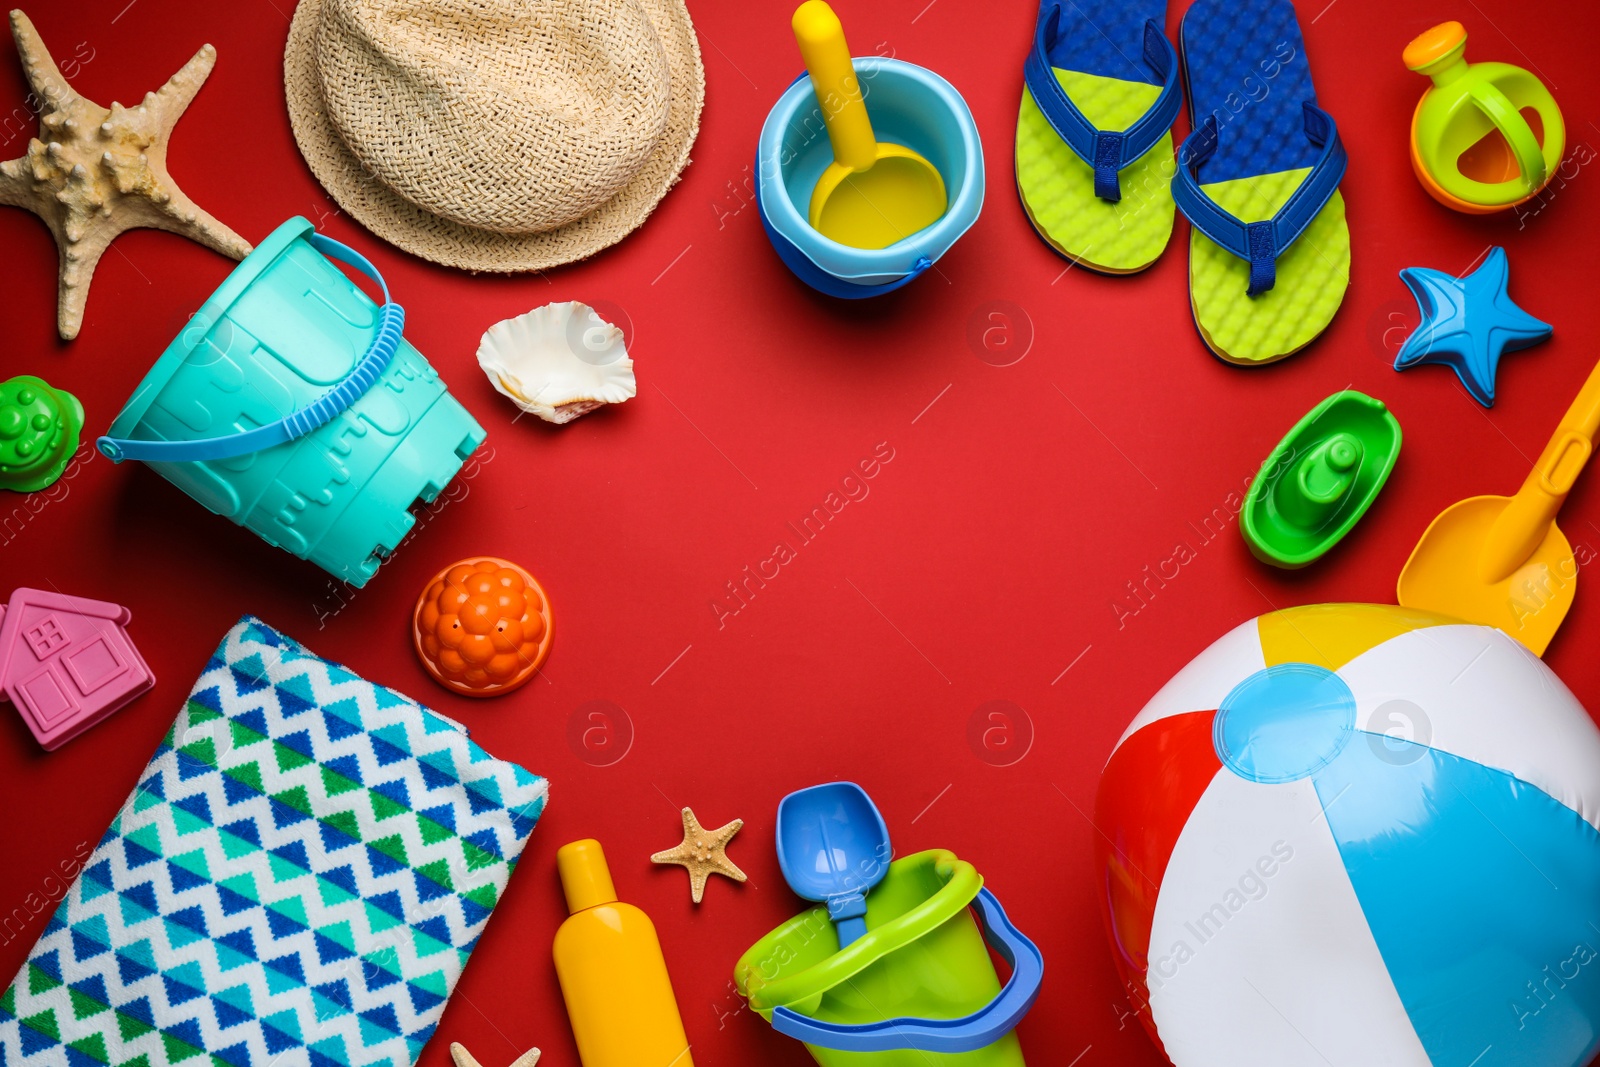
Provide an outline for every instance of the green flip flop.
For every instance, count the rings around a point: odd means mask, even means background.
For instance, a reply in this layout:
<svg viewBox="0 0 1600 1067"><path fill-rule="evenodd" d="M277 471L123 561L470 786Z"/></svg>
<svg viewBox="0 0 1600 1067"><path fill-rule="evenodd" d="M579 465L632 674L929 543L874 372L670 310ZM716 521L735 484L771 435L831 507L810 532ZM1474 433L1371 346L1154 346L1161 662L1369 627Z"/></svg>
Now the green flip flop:
<svg viewBox="0 0 1600 1067"><path fill-rule="evenodd" d="M1339 307L1349 283L1350 239L1339 185L1347 159L1333 119L1317 105L1300 29L1290 0L1197 0L1185 14L1180 35L1193 130L1181 147L1171 195L1193 226L1190 247L1190 298L1196 325L1207 345L1222 359L1241 364L1267 363L1294 354L1322 333Z"/></svg>
<svg viewBox="0 0 1600 1067"><path fill-rule="evenodd" d="M1034 229L1059 253L1097 271L1128 274L1150 267L1169 243L1174 217L1170 183L1175 168L1170 128L1180 105L1177 55L1163 33L1167 0L1043 0L1028 60L1016 134L1015 162L1018 193Z"/></svg>

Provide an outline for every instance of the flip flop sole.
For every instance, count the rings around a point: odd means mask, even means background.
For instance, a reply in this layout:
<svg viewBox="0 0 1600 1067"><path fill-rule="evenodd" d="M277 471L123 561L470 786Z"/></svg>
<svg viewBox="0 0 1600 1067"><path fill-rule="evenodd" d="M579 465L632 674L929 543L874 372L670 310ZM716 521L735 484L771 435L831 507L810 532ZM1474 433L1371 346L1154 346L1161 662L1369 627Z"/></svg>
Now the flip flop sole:
<svg viewBox="0 0 1600 1067"><path fill-rule="evenodd" d="M1189 262L1191 305L1196 325L1205 343L1216 355L1230 362L1249 365L1271 362L1291 356L1322 334L1337 312L1349 283L1351 250L1343 198L1337 191L1302 235L1277 261L1277 280L1273 289L1254 297L1248 296L1249 263L1221 247L1197 229L1191 229ZM1294 191L1310 168L1202 185L1202 189L1223 208L1246 222L1270 219Z"/></svg>
<svg viewBox="0 0 1600 1067"><path fill-rule="evenodd" d="M1094 170L1058 137L1025 85L1019 113L1015 153L1017 186L1022 203L1036 232L1059 253L1094 270L1110 273L1133 273L1149 267L1169 244L1175 211L1169 182L1175 165L1170 131L1147 152L1120 172L1122 199L1112 203L1094 195ZM1062 87L1093 124L1102 129L1123 130L1145 113L1159 96L1160 86L1056 68L1053 72Z"/></svg>
<svg viewBox="0 0 1600 1067"><path fill-rule="evenodd" d="M1286 0L1197 0L1185 14L1180 35L1192 123L1196 127L1214 113L1221 129L1216 151L1200 169L1201 188L1220 206L1245 222L1269 220L1306 177L1319 152L1305 137L1302 102L1315 100L1310 68L1293 5ZM1210 349L1223 359L1240 364L1260 364L1285 358L1302 349L1326 329L1341 303L1349 282L1350 240L1342 197L1336 191L1298 240L1277 261L1275 287L1255 297L1248 296L1249 264L1196 230L1190 231L1190 301L1198 330Z"/></svg>

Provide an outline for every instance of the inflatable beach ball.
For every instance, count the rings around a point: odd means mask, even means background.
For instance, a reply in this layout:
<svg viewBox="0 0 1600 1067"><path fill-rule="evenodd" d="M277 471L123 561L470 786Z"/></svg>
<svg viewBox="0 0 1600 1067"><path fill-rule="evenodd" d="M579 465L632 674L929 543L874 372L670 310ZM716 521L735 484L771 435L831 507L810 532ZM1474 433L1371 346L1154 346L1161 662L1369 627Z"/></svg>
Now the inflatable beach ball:
<svg viewBox="0 0 1600 1067"><path fill-rule="evenodd" d="M1324 605L1277 612L1241 625L1204 651L1157 693L1121 738L1104 772L1096 808L1105 915L1118 967L1139 1016L1176 1067L1580 1067L1596 1053L1600 1031L1600 735L1582 706L1539 659L1501 631L1391 606Z"/></svg>

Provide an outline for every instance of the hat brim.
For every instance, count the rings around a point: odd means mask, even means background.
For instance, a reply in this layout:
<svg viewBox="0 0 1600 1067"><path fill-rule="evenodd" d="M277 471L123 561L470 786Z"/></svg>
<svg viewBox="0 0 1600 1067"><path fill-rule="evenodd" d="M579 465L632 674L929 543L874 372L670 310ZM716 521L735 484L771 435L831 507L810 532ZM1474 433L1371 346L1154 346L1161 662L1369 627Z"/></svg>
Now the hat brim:
<svg viewBox="0 0 1600 1067"><path fill-rule="evenodd" d="M583 259L616 243L640 226L680 176L698 131L704 96L704 70L697 39L684 0L640 0L666 53L671 81L668 120L659 147L628 185L590 214L560 227L537 234L511 235L473 228L436 215L402 197L369 173L347 146L327 115L317 67L315 42L323 0L299 0L291 25L284 60L286 98L294 136L311 171L341 208L376 235L428 261L473 271L510 272L536 271Z"/></svg>

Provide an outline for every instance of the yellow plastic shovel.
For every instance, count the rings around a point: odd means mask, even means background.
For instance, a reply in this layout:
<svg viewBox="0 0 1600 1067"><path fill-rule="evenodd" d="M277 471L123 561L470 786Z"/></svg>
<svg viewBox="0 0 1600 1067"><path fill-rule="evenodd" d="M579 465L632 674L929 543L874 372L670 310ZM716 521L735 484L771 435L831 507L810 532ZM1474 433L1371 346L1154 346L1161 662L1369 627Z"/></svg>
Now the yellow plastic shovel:
<svg viewBox="0 0 1600 1067"><path fill-rule="evenodd" d="M807 0L794 13L791 25L820 104L835 159L818 179L809 206L809 224L833 241L861 249L881 249L935 223L947 210L947 194L940 172L925 158L908 147L876 140L840 21L825 0Z"/></svg>
<svg viewBox="0 0 1600 1067"><path fill-rule="evenodd" d="M1541 656L1567 614L1574 599L1578 567L1569 540L1555 524L1556 515L1591 454L1600 423L1600 367L1596 365L1520 490L1513 497L1479 496L1460 501L1439 515L1424 533L1399 577L1397 593L1400 604L1502 629Z"/></svg>

